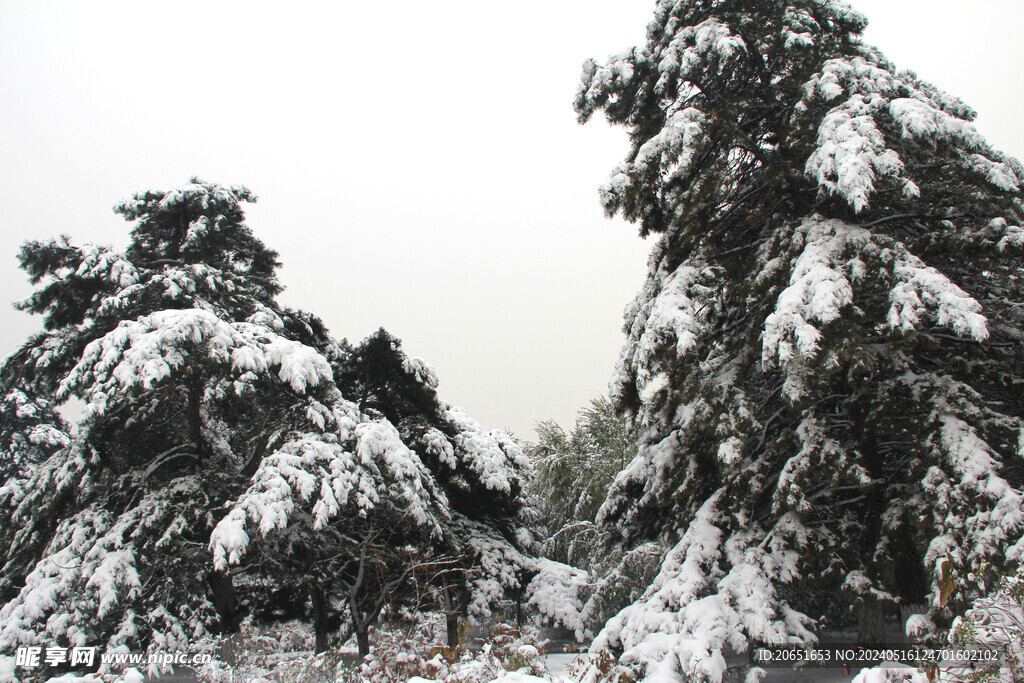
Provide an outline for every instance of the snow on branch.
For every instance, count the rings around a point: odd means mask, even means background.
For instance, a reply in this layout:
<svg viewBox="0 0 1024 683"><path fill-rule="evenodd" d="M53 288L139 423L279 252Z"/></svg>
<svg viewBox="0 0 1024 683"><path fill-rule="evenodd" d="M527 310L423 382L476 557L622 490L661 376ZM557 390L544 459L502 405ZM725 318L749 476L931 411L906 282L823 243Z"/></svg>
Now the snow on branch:
<svg viewBox="0 0 1024 683"><path fill-rule="evenodd" d="M858 94L832 110L825 116L820 125L816 148L806 162L806 172L817 180L821 187L831 193L841 195L858 213L867 207L877 178L891 178L900 183L906 196L915 198L919 193L917 186L904 176L904 165L898 153L887 147L883 134L876 125L873 114L885 103L879 96L867 98Z"/></svg>
<svg viewBox="0 0 1024 683"><path fill-rule="evenodd" d="M526 594L529 595L528 604L538 609L541 616L546 622L562 626L574 632L578 640L583 641L585 628L582 617L583 603L581 599L581 591L588 583L587 571L545 558L539 558L536 562L537 573L526 588Z"/></svg>
<svg viewBox="0 0 1024 683"><path fill-rule="evenodd" d="M804 536L797 521L785 516L763 542L757 534L748 530L727 537L717 511L727 490L721 489L705 502L679 542L664 558L660 573L642 597L609 621L590 647L595 653L608 649L624 651L619 661L629 666L640 666L646 671L642 680L676 680L680 677L721 681L726 669L724 654L727 647L742 653L752 641L775 644L813 642L814 636L806 628L811 621L776 598L775 583L796 579L798 554L789 548L784 538Z"/></svg>
<svg viewBox="0 0 1024 683"><path fill-rule="evenodd" d="M516 442L506 433L500 430L485 430L460 407L442 403L443 416L458 430L454 439L455 449L453 457L460 460L479 477L480 481L487 489L508 493L515 488L521 491L531 470L530 462Z"/></svg>
<svg viewBox="0 0 1024 683"><path fill-rule="evenodd" d="M988 338L987 322L979 303L939 271L925 264L901 243L837 219L824 219L817 215L805 220L797 229L794 243L801 249L793 262L789 284L778 297L774 311L766 318L762 340L762 360L768 367L777 366L790 370L785 393L794 399L803 393L802 371L806 363L818 354L824 326L840 318L848 307L854 304L854 286L862 280L881 277L889 290L890 308L886 319L890 329L906 333L919 328L925 315L932 317L938 325L952 328L958 335L982 341Z"/></svg>
<svg viewBox="0 0 1024 683"><path fill-rule="evenodd" d="M383 420L357 422L357 408L338 396L341 405L334 412L339 415L332 424L338 431L334 433L299 433L262 460L247 491L235 501L211 534L210 546L216 570L240 563L249 547L253 532L265 537L287 528L303 513L313 518L312 530L317 531L343 516L363 518L382 505L398 509L414 523L435 534L440 533L440 522L447 517L448 502L444 492L435 486L429 472L416 453L405 446L394 426Z"/></svg>
<svg viewBox="0 0 1024 683"><path fill-rule="evenodd" d="M118 327L86 347L79 362L61 383L57 394L62 401L76 392L82 392L87 402L86 415L102 415L114 397L140 390L149 390L198 359L223 366L225 370L240 376L247 372L263 375L272 373L294 391L300 394L315 386L333 381L333 374L328 361L312 348L285 338L260 325L223 321L210 312L196 309L160 311L139 319L120 322Z"/></svg>

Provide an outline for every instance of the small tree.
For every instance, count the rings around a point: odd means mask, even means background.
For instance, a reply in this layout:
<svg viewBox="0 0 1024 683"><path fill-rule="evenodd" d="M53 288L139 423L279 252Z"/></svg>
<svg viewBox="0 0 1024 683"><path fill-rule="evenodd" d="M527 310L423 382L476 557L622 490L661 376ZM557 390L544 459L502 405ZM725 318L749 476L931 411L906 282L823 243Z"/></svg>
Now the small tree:
<svg viewBox="0 0 1024 683"><path fill-rule="evenodd" d="M954 667L946 673L971 681L1011 682L1024 679L1024 568L1018 568L1016 573L1000 575L988 591L980 576L971 572L965 577L959 577L958 587L969 595L981 590L984 594L974 600L968 609L954 620L948 635L950 644L990 649L999 653L999 660L966 667ZM930 625L925 618L921 627L927 630ZM908 624L909 631L915 624Z"/></svg>
<svg viewBox="0 0 1024 683"><path fill-rule="evenodd" d="M589 584L577 591L582 603L579 622L584 632L590 634L600 629L608 619L637 598L653 578L663 551L658 543L651 543L629 550L613 547L607 531L595 522L600 507L606 498L615 477L636 455L636 443L611 401L601 396L579 411L575 428L568 433L551 420L537 425L538 441L527 449L537 470L534 488L548 533L541 549L546 557L586 570Z"/></svg>
<svg viewBox="0 0 1024 683"><path fill-rule="evenodd" d="M610 389L639 442L639 454L617 478L599 517L628 545L658 537L675 544L643 599L611 621L594 645L618 652L636 669L721 679L723 648L745 649L750 642L810 642L813 627L859 625L863 640L881 641L884 614L896 604L928 602L936 620L949 619L956 606L940 604L941 565L1013 567L1020 559L1022 479L1018 453L1024 426L1020 339L1024 328L1021 263L1024 167L989 146L971 123L975 112L860 41L867 20L840 0L660 0L645 43L601 63L587 62L575 105L582 122L599 112L630 131L631 151L600 192L605 210L640 225L640 235L656 237L645 285L625 314L626 342Z"/></svg>
<svg viewBox="0 0 1024 683"><path fill-rule="evenodd" d="M537 425L538 441L527 449L536 470L535 491L539 500L544 521L550 531L544 545L545 556L575 565L588 568L602 551L594 521L615 476L635 455L636 445L625 424L625 420L615 412L613 403L601 396L579 411L574 429L567 433L554 421L542 421Z"/></svg>
<svg viewBox="0 0 1024 683"><path fill-rule="evenodd" d="M405 355L399 341L381 329L337 359L336 374L340 388L320 410L316 435L295 433L261 463L248 490L235 501L210 540L216 566L223 571L246 560L247 554L272 557L304 575L314 576L324 604L342 603L364 655L369 647L367 632L387 602L401 599L402 583L420 569L437 568L432 588L441 592L440 601L447 602L449 640L458 641L456 623L460 612L479 618L509 592L526 588L522 576L534 567L530 512L522 495L529 469L525 456L505 433L484 430L461 410L438 399L435 371L422 361Z"/></svg>

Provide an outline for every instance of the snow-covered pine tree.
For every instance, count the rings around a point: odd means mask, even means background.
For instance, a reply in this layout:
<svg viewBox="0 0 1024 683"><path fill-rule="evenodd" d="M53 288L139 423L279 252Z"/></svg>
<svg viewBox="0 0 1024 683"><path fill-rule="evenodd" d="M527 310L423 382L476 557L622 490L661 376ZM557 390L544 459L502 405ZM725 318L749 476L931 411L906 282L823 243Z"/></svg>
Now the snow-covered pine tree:
<svg viewBox="0 0 1024 683"><path fill-rule="evenodd" d="M140 194L115 209L136 224L126 252L61 240L26 244L20 258L38 290L21 306L45 316L46 331L30 340L4 364L5 378L61 401L74 396L86 403L72 442L32 471L27 483L12 490L5 522L15 533L0 577L10 600L1 610L0 648L6 651L23 644L98 645L106 650L175 649L210 630L232 629L243 606L260 607L285 591L306 591L321 645L333 603L348 611L364 650L366 631L386 601L401 598L400 584L413 578L450 597L450 612L480 615L510 592L518 592L552 619L571 620L578 610L571 593L583 579L572 569L534 558L529 509L522 494L530 468L518 446L503 432L484 430L461 410L436 397L437 378L430 366L401 352L399 341L382 330L355 348L332 341L316 317L277 305L276 256L245 227L241 204L255 199L247 190L194 181L178 189Z"/></svg>
<svg viewBox="0 0 1024 683"><path fill-rule="evenodd" d="M310 580L310 589L324 609L313 620L318 623L318 648L327 645L324 627L344 611L364 655L369 649L368 628L377 620L384 606L412 598L423 600L423 589L412 590L411 579L419 579L448 616L448 641L458 642L457 619L461 615L477 618L488 615L495 604L512 594L537 606L549 619L577 626L578 605L565 610L566 592L534 598L546 582L532 579L546 570L580 576L566 567L550 567L535 557L532 511L522 496L530 465L515 442L504 432L484 430L462 411L437 397L438 380L431 366L402 352L400 341L381 329L337 359L334 373L340 391L323 419L334 439L304 437L282 444L276 454L263 460L250 488L236 500L213 534L212 543L218 568L247 563L247 556L278 564Z"/></svg>
<svg viewBox="0 0 1024 683"><path fill-rule="evenodd" d="M246 189L194 182L166 193L145 193L115 209L136 223L129 248L123 254L95 245L73 246L67 238L24 245L20 261L38 289L21 307L44 315L46 331L30 340L4 363L4 378L61 401L74 396L86 403L73 441L34 470L12 500L4 522L15 533L0 577L5 595L15 594L0 611L0 648L7 651L21 644L97 645L108 650L173 649L210 629L232 628L237 612L230 576L214 571L208 540L220 508L245 487L261 456L287 431L305 425L318 397L334 389L329 357L337 351L313 316L284 310L274 302L276 254L263 246L244 225L240 204L254 199ZM298 340L316 340L316 349Z"/></svg>
<svg viewBox="0 0 1024 683"><path fill-rule="evenodd" d="M176 648L211 630L233 628L242 606L271 601L276 590L309 589L311 619L323 636L333 598L342 598L364 650L367 627L409 578L450 596L451 612L479 615L514 590L551 618L571 621L579 609L571 594L582 579L577 571L533 557L530 510L522 498L530 464L508 434L484 430L461 410L436 397L437 377L428 365L401 352L399 341L382 330L355 348L332 341L316 317L277 305L276 256L245 227L241 204L255 198L246 190L193 181L180 189L141 194L115 209L136 224L126 252L61 240L26 244L20 258L38 290L21 306L45 316L46 328L5 362L3 377L61 401L73 396L86 402L73 441L32 471L27 483L12 490L5 522L15 533L0 578L10 599L1 610L0 649L26 644L98 645L109 651Z"/></svg>
<svg viewBox="0 0 1024 683"><path fill-rule="evenodd" d="M617 479L600 515L628 544L663 536L676 544L644 598L612 620L594 645L624 652L622 662L667 674L721 678L722 648L813 639L813 630L858 622L863 639L881 638L882 616L896 604L927 603L933 622L942 624L957 601L942 602L942 566L1009 568L1023 559L1024 276L1020 163L991 148L974 127L971 108L894 64L860 39L867 20L841 0L660 0L645 43L601 63L587 62L574 106L583 122L600 111L631 134L631 151L600 192L605 210L639 224L641 235L657 237L643 289L625 312L627 341L612 382L612 398L625 411L640 442L639 454Z"/></svg>

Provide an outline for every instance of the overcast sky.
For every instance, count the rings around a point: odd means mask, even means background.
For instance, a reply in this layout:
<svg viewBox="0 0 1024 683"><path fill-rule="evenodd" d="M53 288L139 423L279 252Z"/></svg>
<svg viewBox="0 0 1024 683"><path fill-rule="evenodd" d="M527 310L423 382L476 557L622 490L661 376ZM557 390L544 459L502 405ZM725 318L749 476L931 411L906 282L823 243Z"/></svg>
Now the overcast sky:
<svg viewBox="0 0 1024 683"><path fill-rule="evenodd" d="M248 225L282 257L283 302L320 314L335 335L356 341L382 325L403 339L406 350L436 366L441 394L484 424L531 438L534 422L551 417L569 427L578 408L605 391L621 342L621 310L641 286L649 246L637 237L635 227L602 216L595 189L627 151L624 133L597 121L578 127L571 104L583 59L602 58L642 41L653 0L520 0L514 3L447 0L376 3L130 2L64 2L0 0L0 286L5 301L20 299L31 291L14 258L20 242L68 233L75 240L125 245L129 226L109 210L114 203L138 191L174 187L195 174L208 181L247 185L261 197L248 211ZM1019 0L854 0L872 21L867 37L897 62L960 97L980 111L978 126L996 146L1022 157L1024 3ZM0 356L13 351L39 324L26 314L0 309Z"/></svg>

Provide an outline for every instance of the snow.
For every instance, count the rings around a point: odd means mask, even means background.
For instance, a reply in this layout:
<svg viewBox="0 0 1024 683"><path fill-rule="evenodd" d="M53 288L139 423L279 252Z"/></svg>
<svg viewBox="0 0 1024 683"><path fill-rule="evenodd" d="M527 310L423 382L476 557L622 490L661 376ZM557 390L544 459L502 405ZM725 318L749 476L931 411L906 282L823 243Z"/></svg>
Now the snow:
<svg viewBox="0 0 1024 683"><path fill-rule="evenodd" d="M616 477L610 490L609 496L598 512L597 522L603 524L619 503L617 492L632 489L632 484L639 483L644 491L637 502L638 507L655 499L659 495L668 476L681 445L681 434L685 432L688 420L683 419L679 428L655 443L641 443L636 456Z"/></svg>
<svg viewBox="0 0 1024 683"><path fill-rule="evenodd" d="M82 629L83 622L87 624L95 617L102 619L116 607L123 606L139 595L141 584L135 565L135 557L131 544L123 542L125 533L139 523L141 514L154 512L144 504L116 520L106 511L86 510L60 524L43 557L28 576L17 597L0 610L0 621L4 624L0 634L0 647L13 648L43 640L58 642L68 640L74 645L87 645L87 635Z"/></svg>
<svg viewBox="0 0 1024 683"><path fill-rule="evenodd" d="M827 114L820 125L816 149L807 160L806 170L826 191L843 196L858 213L867 207L870 195L874 192L876 178L889 177L902 180L907 196L917 196L916 188L903 178L903 163L897 152L888 148L881 132L876 126L873 114L884 102L878 97L867 98L858 94Z"/></svg>
<svg viewBox="0 0 1024 683"><path fill-rule="evenodd" d="M836 477L867 487L872 484L872 479L859 462L856 454L848 452L839 441L829 437L826 429L821 420L812 414L807 414L796 428L796 434L801 448L786 461L778 477L773 496L773 510L776 514L790 509L804 515L813 509L815 501L812 497L815 488L821 485L822 481L834 473Z"/></svg>
<svg viewBox="0 0 1024 683"><path fill-rule="evenodd" d="M118 253L112 251L107 247L88 243L79 248L81 261L75 272L76 277L85 279L110 281L123 288L139 282L140 275L135 266Z"/></svg>
<svg viewBox="0 0 1024 683"><path fill-rule="evenodd" d="M911 667L893 662L885 662L876 667L862 669L853 679L851 683L930 683L930 680L926 674Z"/></svg>
<svg viewBox="0 0 1024 683"><path fill-rule="evenodd" d="M1024 572L1019 567L1017 572L1004 575L996 585L975 601L965 613L955 618L948 635L950 646L965 644L997 649L1002 653L1003 661L998 672L990 679L999 683L1015 681L1024 667ZM978 577L970 574L966 578L972 588L978 587Z"/></svg>
<svg viewBox="0 0 1024 683"><path fill-rule="evenodd" d="M918 80L912 73L904 71L893 73L878 55L827 60L820 72L804 85L805 99L795 107L798 112L806 111L816 98L830 103L847 95L823 117L818 129L817 146L807 160L805 171L819 183L823 191L842 196L858 213L866 208L879 180L889 179L908 197L917 197L920 189L906 174L902 159L892 146L895 142L880 127L888 118L896 125L901 139L934 148L941 142L961 151L952 158L962 171L977 173L993 186L1006 191L1018 191L1021 182L1013 168L991 149L971 121L975 114L961 102Z"/></svg>
<svg viewBox="0 0 1024 683"><path fill-rule="evenodd" d="M908 638L913 639L920 639L920 637L936 632L936 625L926 614L914 614L907 618L905 625L905 632Z"/></svg>
<svg viewBox="0 0 1024 683"><path fill-rule="evenodd" d="M110 397L127 394L140 389L148 390L185 370L187 361L198 355L241 377L250 372L264 374L275 371L276 377L299 395L318 385L334 381L330 363L314 349L280 336L266 328L248 323L227 322L207 311L196 309L160 311L136 320L123 321L112 331L87 346L80 360L59 386L58 395L63 401L77 391L83 393L88 403L85 411L88 416L100 416L108 410Z"/></svg>
<svg viewBox="0 0 1024 683"><path fill-rule="evenodd" d="M388 489L404 504L405 511L417 525L432 527L435 532L439 532L439 524L434 515L446 516L448 501L443 491L434 489L430 472L420 460L418 455L405 445L395 427L385 421L375 421L356 425L355 436L357 441L356 456L364 465L371 462L379 463L378 468L389 475Z"/></svg>
<svg viewBox="0 0 1024 683"><path fill-rule="evenodd" d="M563 626L574 632L578 641L584 640L585 629L581 613L584 606L580 598L581 590L588 585L588 575L586 571L544 558L539 558L534 565L538 571L525 590L529 598L527 604L536 608L545 622Z"/></svg>
<svg viewBox="0 0 1024 683"><path fill-rule="evenodd" d="M516 488L521 490L530 470L530 463L520 447L505 432L498 430L486 431L462 409L442 402L441 406L442 414L458 431L453 441L458 451L457 458L479 477L480 482L487 488L494 491L509 492Z"/></svg>
<svg viewBox="0 0 1024 683"><path fill-rule="evenodd" d="M634 161L625 171L626 174L647 179L661 175L680 178L689 172L700 148L708 142L703 126L706 122L705 116L699 109L687 108L681 111L672 113L665 125L660 131L641 146ZM617 194L613 185L608 185L602 190L608 194Z"/></svg>
<svg viewBox="0 0 1024 683"><path fill-rule="evenodd" d="M647 279L642 290L624 311L624 330L628 337L620 355L609 388L611 399L616 400L628 395L631 384L641 396L645 406L655 404L659 392L670 380L676 362L694 358L700 344L706 343L708 324L718 313L716 302L719 285L717 271L698 262L681 265L674 270L665 269L656 249L649 262ZM642 425L648 420L643 413L635 422ZM667 347L675 352L668 356L663 352Z"/></svg>
<svg viewBox="0 0 1024 683"><path fill-rule="evenodd" d="M428 453L437 457L440 462L452 469L456 468L458 463L452 443L444 433L434 428L430 428L423 436L422 439L425 445L425 449Z"/></svg>
<svg viewBox="0 0 1024 683"><path fill-rule="evenodd" d="M798 47L810 47L815 44L814 31L818 26L814 18L806 9L797 9L788 5L785 10L783 17L784 26L782 33L784 40L784 48L791 49Z"/></svg>
<svg viewBox="0 0 1024 683"><path fill-rule="evenodd" d="M775 309L765 320L762 342L763 362L770 367L776 365L790 370L784 392L793 399L804 393L803 376L805 364L818 354L823 327L844 315L846 309L855 303L856 286L865 276L865 259L891 278L889 295L890 305L886 321L891 329L906 333L921 327L927 315L939 325L949 327L958 335L982 341L988 337L987 321L978 302L939 271L925 264L902 244L892 239L840 220L813 216L800 223L793 244L803 245L793 263L788 286L778 296Z"/></svg>
<svg viewBox="0 0 1024 683"><path fill-rule="evenodd" d="M804 246L793 266L788 287L779 295L774 312L766 319L763 337L763 353L766 363L776 359L784 366L797 356L811 357L817 352L821 333L812 322L826 324L840 317L842 309L853 301L853 289L844 267L846 263L840 258L849 246L866 246L871 236L867 230L837 221L826 221L813 218L801 225L800 230L804 237Z"/></svg>
<svg viewBox="0 0 1024 683"><path fill-rule="evenodd" d="M660 573L642 597L610 620L594 640L590 650L593 655L607 649L622 649L621 663L645 669L644 681L676 680L690 676L703 676L716 683L722 680L726 667L724 654L728 649L744 652L751 641L776 644L813 642L814 637L806 628L810 620L777 601L773 580L784 582L796 577L796 553L779 544L767 551L756 534L736 534L723 543L724 531L719 525L718 508L726 489L721 489L704 503L677 545L665 556Z"/></svg>
<svg viewBox="0 0 1024 683"><path fill-rule="evenodd" d="M402 369L414 377L419 382L432 389L437 389L439 382L435 369L429 363L419 358L406 356L403 360Z"/></svg>
<svg viewBox="0 0 1024 683"><path fill-rule="evenodd" d="M384 420L357 423L351 430L343 421L337 434L316 433L297 436L263 459L248 490L235 501L228 513L215 527L210 542L216 568L221 569L240 563L251 542L250 524L262 537L287 528L302 509L312 514L315 529L320 529L346 512L363 516L387 498L394 497L415 524L436 530L447 503L444 493L433 489L428 472L417 456L402 443L395 428Z"/></svg>
<svg viewBox="0 0 1024 683"><path fill-rule="evenodd" d="M469 615L474 621L486 618L491 612L491 606L503 598L506 593L520 588L520 573L533 567L533 561L514 547L492 527L459 515L453 515L452 527L474 556L477 572L471 584L471 598L469 606Z"/></svg>
<svg viewBox="0 0 1024 683"><path fill-rule="evenodd" d="M911 139L919 138L929 141L961 141L967 149L978 150L985 150L985 141L972 123L950 115L921 98L895 98L888 104L888 111L901 127L903 137Z"/></svg>
<svg viewBox="0 0 1024 683"><path fill-rule="evenodd" d="M925 265L922 261L899 246L892 267L897 283L890 292L891 307L887 319L890 328L906 331L914 329L919 325L922 314L928 311L933 313L939 325L951 327L957 335L983 341L989 337L987 323L980 304L936 269Z"/></svg>
<svg viewBox="0 0 1024 683"><path fill-rule="evenodd" d="M69 673L58 677L51 677L44 683L95 683L99 682L106 683L144 683L145 677L135 667L126 669L122 674L106 674L101 677L91 674L81 676ZM0 675L0 681L4 680Z"/></svg>
<svg viewBox="0 0 1024 683"><path fill-rule="evenodd" d="M976 568L981 562L992 559L999 551L1024 535L1024 496L997 474L998 467L991 448L967 422L950 414L940 414L938 420L941 426L937 445L955 479L951 482L934 467L923 482L926 490L945 499L945 507L951 508L940 526L971 540L961 553L960 543L945 535L937 536L930 545L924 561L935 567L949 555L958 558L958 565ZM1011 561L1019 561L1012 548L1006 553Z"/></svg>

